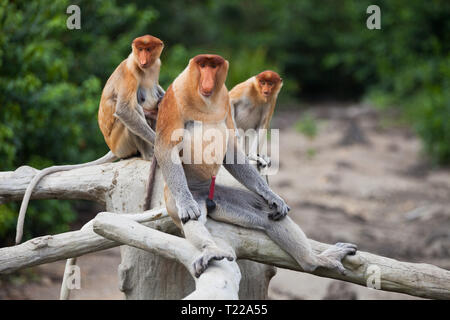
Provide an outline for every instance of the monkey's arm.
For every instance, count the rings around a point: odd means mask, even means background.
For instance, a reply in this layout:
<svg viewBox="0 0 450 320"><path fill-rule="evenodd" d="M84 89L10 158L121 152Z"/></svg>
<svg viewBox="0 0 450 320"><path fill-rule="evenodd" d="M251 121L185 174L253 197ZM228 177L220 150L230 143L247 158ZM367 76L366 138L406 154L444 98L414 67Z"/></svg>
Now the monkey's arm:
<svg viewBox="0 0 450 320"><path fill-rule="evenodd" d="M277 213L269 217L275 220L282 218L287 214L290 208L285 202L284 200L271 190L267 183L260 175L254 166L250 165L248 158L245 155L237 146L237 143L233 137L228 145L228 148L223 166L229 171L231 175L235 178L247 188L263 197L271 206L275 205L277 208Z"/></svg>
<svg viewBox="0 0 450 320"><path fill-rule="evenodd" d="M260 124L260 128L265 129L269 129L270 122L272 118L276 104L275 100L267 110L261 120L262 120Z"/></svg>
<svg viewBox="0 0 450 320"><path fill-rule="evenodd" d="M161 101L165 94L165 92L163 88L158 84L157 87L157 94L159 101Z"/></svg>
<svg viewBox="0 0 450 320"><path fill-rule="evenodd" d="M290 209L283 199L273 192L268 185L253 166L249 164L248 158L236 147L235 151L230 153L235 155L230 157L235 159L230 159L227 154L224 164L224 166L230 173L234 177L247 188L263 197L271 206L274 205L277 207L277 213L270 217L275 220L284 217ZM237 162L239 158L240 163Z"/></svg>
<svg viewBox="0 0 450 320"><path fill-rule="evenodd" d="M157 125L157 132L155 146L155 155L162 172L165 181L175 201L181 221L184 223L191 219L196 220L201 214L200 207L194 199L188 187L184 169L180 158L178 145L181 145L181 141L183 133L184 124L175 104L172 91L168 91L168 93L161 103L160 110L158 114Z"/></svg>
<svg viewBox="0 0 450 320"><path fill-rule="evenodd" d="M273 111L273 107L271 106L266 109L263 114L258 125L257 132L257 139L254 140L254 144L252 147L252 151L256 154L266 157L266 155L265 154L261 154L262 152L263 151L267 152L267 150L262 150L264 146L264 142L268 141L267 140L267 131L269 128L270 119L271 119Z"/></svg>
<svg viewBox="0 0 450 320"><path fill-rule="evenodd" d="M150 127L146 121L143 112L142 107L138 105L137 96L137 92L130 92L131 96L123 93L119 94L114 115L116 117L123 122L126 127L132 132L144 140L154 146L155 140L155 133Z"/></svg>

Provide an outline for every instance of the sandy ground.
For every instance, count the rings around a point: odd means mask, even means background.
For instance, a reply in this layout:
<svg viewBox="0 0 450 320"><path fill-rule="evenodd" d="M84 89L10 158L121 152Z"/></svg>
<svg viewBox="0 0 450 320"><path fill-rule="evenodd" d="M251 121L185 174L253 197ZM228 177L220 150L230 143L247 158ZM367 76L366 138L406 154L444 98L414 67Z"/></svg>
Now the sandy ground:
<svg viewBox="0 0 450 320"><path fill-rule="evenodd" d="M381 116L369 108L357 106L314 105L307 109L317 120L319 132L313 140L297 132L294 125L302 116L304 112L278 112L272 123L272 128L280 128L280 142L281 162L278 174L269 178L273 189L285 198L292 209L290 214L310 238L327 243L350 242L358 244L359 249L401 260L413 262L427 262L450 270L450 169L431 169L422 159L420 141L406 129L385 126L391 116ZM273 299L413 299L406 295L379 291L335 280L327 279L282 269L278 270L269 287L269 296ZM119 248L84 256L79 259L82 277L81 290L74 291L72 299L122 299L124 295L118 290L117 267L120 262ZM34 268L11 281L0 280L0 299L57 299L64 267L63 261Z"/></svg>

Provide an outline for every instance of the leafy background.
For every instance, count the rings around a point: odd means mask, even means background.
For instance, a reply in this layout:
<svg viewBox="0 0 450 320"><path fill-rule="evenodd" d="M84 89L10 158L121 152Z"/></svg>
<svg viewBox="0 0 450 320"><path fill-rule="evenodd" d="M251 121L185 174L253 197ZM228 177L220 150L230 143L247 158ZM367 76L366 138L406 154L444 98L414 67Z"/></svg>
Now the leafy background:
<svg viewBox="0 0 450 320"><path fill-rule="evenodd" d="M422 138L425 154L433 165L449 165L450 158L450 2L445 0L415 0L379 1L351 0L329 1L248 0L134 1L74 1L62 0L12 1L0 0L0 171L11 170L26 164L40 169L55 164L77 163L94 160L108 151L98 128L96 118L102 87L116 66L129 54L131 39L144 34L153 34L165 42L160 80L165 89L184 68L189 58L198 53L218 53L231 61L227 87L232 86L265 69L273 69L281 73L285 81L280 103L299 108L299 101L309 99L324 99L368 101L374 106L396 111L402 118ZM76 217L73 201L31 201L27 216L25 238L47 233L63 232ZM17 216L18 203L0 205L0 245L12 244ZM366 29L366 9L372 3L381 7L382 30ZM68 30L66 26L66 7L76 3L81 9L81 30Z"/></svg>

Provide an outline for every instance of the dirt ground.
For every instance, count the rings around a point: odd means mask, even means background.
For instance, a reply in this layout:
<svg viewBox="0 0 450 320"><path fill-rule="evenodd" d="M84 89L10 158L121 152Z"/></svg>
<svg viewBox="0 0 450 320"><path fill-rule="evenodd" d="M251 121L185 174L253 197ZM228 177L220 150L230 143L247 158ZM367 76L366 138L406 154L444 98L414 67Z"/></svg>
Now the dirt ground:
<svg viewBox="0 0 450 320"><path fill-rule="evenodd" d="M269 178L272 188L284 198L292 208L290 215L302 228L310 238L326 243L349 242L358 244L358 249L405 261L430 263L450 270L450 169L433 169L421 158L421 145L417 138L407 129L385 125L393 120L391 115L381 115L367 107L359 105L313 105L306 109L317 119L318 131L315 139L308 138L297 131L295 125L305 112L278 111L272 122L272 128L280 128L280 144L281 162L278 174ZM413 299L406 295L379 291L343 282L282 269L278 270L271 282L268 295L273 299ZM84 256L79 259L82 276L81 290L74 291L72 299L122 299L124 295L118 290L117 267L120 261L119 248ZM37 267L7 284L3 281L0 291L0 299L57 299L65 263L61 261Z"/></svg>

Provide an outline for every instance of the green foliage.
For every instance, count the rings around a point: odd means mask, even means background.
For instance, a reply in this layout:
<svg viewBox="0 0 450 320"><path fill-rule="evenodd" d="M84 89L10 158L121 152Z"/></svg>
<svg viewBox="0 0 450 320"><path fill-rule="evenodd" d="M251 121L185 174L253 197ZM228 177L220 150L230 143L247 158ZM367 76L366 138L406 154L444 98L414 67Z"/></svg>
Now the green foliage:
<svg viewBox="0 0 450 320"><path fill-rule="evenodd" d="M40 168L54 164L77 163L93 160L106 152L107 148L99 131L96 118L102 87L115 68L130 53L130 41L140 35L151 34L165 40L160 81L165 89L185 67L189 58L200 53L215 53L224 56L230 63L228 88L264 70L273 69L282 75L284 83L280 98L288 96L329 98L365 98L401 111L422 138L428 155L437 164L450 164L450 98L449 94L450 56L450 2L443 0L389 0L292 1L252 0L136 1L42 0L0 1L0 170L11 170L25 164ZM62 230L74 216L70 205L64 201L44 202L31 201L26 236L33 236L52 230ZM13 234L16 203L0 206L0 235L4 240ZM366 25L366 9L372 3L381 7L381 30L367 30ZM66 26L66 9L71 3L81 7L81 30L68 30ZM317 129L314 120L302 120L301 129L312 136Z"/></svg>
<svg viewBox="0 0 450 320"><path fill-rule="evenodd" d="M295 126L296 130L304 135L310 139L314 139L317 135L318 131L318 126L317 121L313 115L309 113L307 113L301 117L301 119L296 122Z"/></svg>

